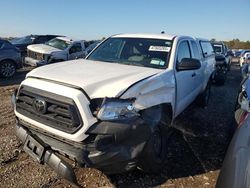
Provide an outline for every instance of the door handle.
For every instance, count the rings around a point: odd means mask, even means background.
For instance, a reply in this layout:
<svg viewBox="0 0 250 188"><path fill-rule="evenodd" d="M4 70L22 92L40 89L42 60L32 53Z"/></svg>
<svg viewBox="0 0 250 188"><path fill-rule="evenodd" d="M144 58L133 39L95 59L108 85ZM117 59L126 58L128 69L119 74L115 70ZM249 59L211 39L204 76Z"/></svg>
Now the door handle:
<svg viewBox="0 0 250 188"><path fill-rule="evenodd" d="M196 75L195 71L194 74L193 72L191 76L193 77L197 76Z"/></svg>

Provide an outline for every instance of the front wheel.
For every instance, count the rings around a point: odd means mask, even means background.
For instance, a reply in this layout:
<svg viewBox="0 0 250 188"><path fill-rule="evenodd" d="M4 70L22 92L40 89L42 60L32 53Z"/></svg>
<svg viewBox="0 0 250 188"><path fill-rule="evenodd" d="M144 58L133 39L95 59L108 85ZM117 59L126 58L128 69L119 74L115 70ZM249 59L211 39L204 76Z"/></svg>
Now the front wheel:
<svg viewBox="0 0 250 188"><path fill-rule="evenodd" d="M149 173L157 173L161 171L164 166L167 154L167 138L165 130L163 130L158 126L157 125L154 129L152 134L143 151L139 166L144 172Z"/></svg>
<svg viewBox="0 0 250 188"><path fill-rule="evenodd" d="M9 78L13 76L16 72L16 68L15 64L11 61L3 60L5 61L0 62L0 76L2 77Z"/></svg>
<svg viewBox="0 0 250 188"><path fill-rule="evenodd" d="M170 105L166 104L161 104L163 105L158 105L151 107L148 109L141 111L141 115L143 119L150 128L151 130L151 134L145 145L138 162L138 167L142 170L147 173L158 173L162 170L165 165L164 165L167 158L168 144L167 144L173 132L172 128L170 127L172 114L172 109Z"/></svg>

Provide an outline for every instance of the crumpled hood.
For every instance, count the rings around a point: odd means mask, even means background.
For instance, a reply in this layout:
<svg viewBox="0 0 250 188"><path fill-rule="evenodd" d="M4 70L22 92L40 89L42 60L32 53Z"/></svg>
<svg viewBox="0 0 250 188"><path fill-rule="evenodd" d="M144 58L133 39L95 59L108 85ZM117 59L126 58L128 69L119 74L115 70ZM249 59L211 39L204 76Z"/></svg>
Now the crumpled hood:
<svg viewBox="0 0 250 188"><path fill-rule="evenodd" d="M115 63L110 63L94 61L79 59L80 60L69 61L58 63L37 68L32 71L28 73L27 77L34 77L46 79L59 82L73 85L82 88L88 95L91 98L116 97L124 91L133 84L143 79L163 71L162 69L158 69L119 64Z"/></svg>
<svg viewBox="0 0 250 188"><path fill-rule="evenodd" d="M44 44L35 44L33 45L29 45L27 48L32 51L45 54L51 54L52 52L61 51L63 51L57 48L55 48L51 46Z"/></svg>

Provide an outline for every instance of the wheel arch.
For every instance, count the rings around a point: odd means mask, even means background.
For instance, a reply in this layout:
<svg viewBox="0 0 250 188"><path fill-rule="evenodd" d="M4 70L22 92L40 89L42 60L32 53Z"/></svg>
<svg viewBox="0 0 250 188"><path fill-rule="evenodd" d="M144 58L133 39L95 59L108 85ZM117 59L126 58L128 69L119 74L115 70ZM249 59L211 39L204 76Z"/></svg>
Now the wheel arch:
<svg viewBox="0 0 250 188"><path fill-rule="evenodd" d="M153 127L159 123L160 122L165 125L168 126L169 126L172 124L173 120L173 113L174 115L172 104L170 103L160 103L162 104L155 105L145 109L141 110L140 113L142 117L149 125L149 126Z"/></svg>

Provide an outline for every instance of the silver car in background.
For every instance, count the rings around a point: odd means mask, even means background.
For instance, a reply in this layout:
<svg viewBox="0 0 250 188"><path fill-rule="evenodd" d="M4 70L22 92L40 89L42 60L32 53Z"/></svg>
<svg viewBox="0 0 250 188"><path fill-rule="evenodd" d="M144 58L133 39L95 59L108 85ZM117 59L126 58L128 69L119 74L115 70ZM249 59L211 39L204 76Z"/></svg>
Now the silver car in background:
<svg viewBox="0 0 250 188"><path fill-rule="evenodd" d="M245 76L242 82L241 87L236 105L235 115L235 119L238 127L232 139L223 163L220 174L217 181L216 188L250 188L250 114L250 77ZM248 70L245 72L249 72Z"/></svg>

